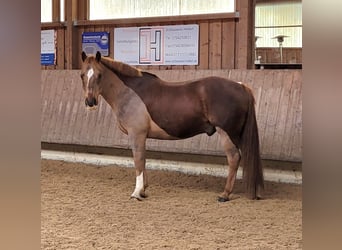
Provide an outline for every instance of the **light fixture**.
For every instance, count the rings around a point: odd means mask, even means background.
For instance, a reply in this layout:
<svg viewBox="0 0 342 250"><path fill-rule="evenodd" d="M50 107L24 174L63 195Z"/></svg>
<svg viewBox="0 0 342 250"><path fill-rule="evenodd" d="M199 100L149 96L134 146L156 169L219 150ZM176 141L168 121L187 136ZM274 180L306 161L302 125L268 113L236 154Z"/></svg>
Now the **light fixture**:
<svg viewBox="0 0 342 250"><path fill-rule="evenodd" d="M279 35L272 38L273 39L277 39L278 43L279 43L280 57L280 63L284 63L283 62L282 47L283 43L285 37L289 37L290 36L283 35Z"/></svg>

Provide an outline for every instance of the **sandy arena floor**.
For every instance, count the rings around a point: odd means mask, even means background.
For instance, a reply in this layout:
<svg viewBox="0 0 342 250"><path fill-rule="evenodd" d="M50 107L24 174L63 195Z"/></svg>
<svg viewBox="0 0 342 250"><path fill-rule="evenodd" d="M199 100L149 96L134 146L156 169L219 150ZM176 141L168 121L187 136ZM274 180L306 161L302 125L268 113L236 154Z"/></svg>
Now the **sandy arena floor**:
<svg viewBox="0 0 342 250"><path fill-rule="evenodd" d="M147 191L149 197L142 202L128 199L135 186L135 174L134 169L115 167L99 167L83 164L68 163L59 161L42 160L41 165L41 249L174 249L302 249L302 186L266 182L265 199L257 201L248 200L245 196L241 181L237 181L235 188L236 199L223 203L216 202L216 196L224 190L225 178L206 176L192 176L174 172L148 171L150 186Z"/></svg>

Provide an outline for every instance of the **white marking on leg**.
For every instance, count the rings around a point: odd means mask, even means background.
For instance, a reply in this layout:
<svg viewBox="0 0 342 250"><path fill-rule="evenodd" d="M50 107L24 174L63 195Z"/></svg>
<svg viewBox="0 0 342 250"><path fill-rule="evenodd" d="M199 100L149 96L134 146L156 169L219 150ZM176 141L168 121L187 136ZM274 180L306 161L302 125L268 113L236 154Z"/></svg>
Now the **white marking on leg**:
<svg viewBox="0 0 342 250"><path fill-rule="evenodd" d="M142 191L144 185L143 178L143 172L140 172L142 173L138 176L136 176L136 186L134 191L131 196L131 197L140 198L141 198L140 192Z"/></svg>

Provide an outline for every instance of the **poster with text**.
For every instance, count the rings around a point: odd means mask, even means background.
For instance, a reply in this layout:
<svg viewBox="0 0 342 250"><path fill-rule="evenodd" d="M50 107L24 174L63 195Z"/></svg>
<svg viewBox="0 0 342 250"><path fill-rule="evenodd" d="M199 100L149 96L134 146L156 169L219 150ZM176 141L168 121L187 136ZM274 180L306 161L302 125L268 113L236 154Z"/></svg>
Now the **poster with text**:
<svg viewBox="0 0 342 250"><path fill-rule="evenodd" d="M133 65L198 65L199 25L171 25L169 26L156 26L140 27L118 28L114 28L114 59Z"/></svg>
<svg viewBox="0 0 342 250"><path fill-rule="evenodd" d="M94 56L98 50L102 55L103 56L108 56L109 54L109 33L107 32L83 32L82 35L82 51L83 51L87 54L94 54Z"/></svg>
<svg viewBox="0 0 342 250"><path fill-rule="evenodd" d="M56 63L56 55L55 57L56 49L56 34L55 30L42 30L41 33L41 65L55 65Z"/></svg>

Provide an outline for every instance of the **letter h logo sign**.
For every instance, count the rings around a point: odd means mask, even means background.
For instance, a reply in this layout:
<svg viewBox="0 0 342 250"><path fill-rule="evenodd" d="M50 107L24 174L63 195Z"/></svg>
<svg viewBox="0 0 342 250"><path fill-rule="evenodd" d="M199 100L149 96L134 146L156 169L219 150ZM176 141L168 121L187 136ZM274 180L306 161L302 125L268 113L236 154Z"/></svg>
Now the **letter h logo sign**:
<svg viewBox="0 0 342 250"><path fill-rule="evenodd" d="M163 48L164 40L163 31L165 31L161 28L140 28L139 31L139 63L142 64L163 64L164 59L163 56Z"/></svg>

